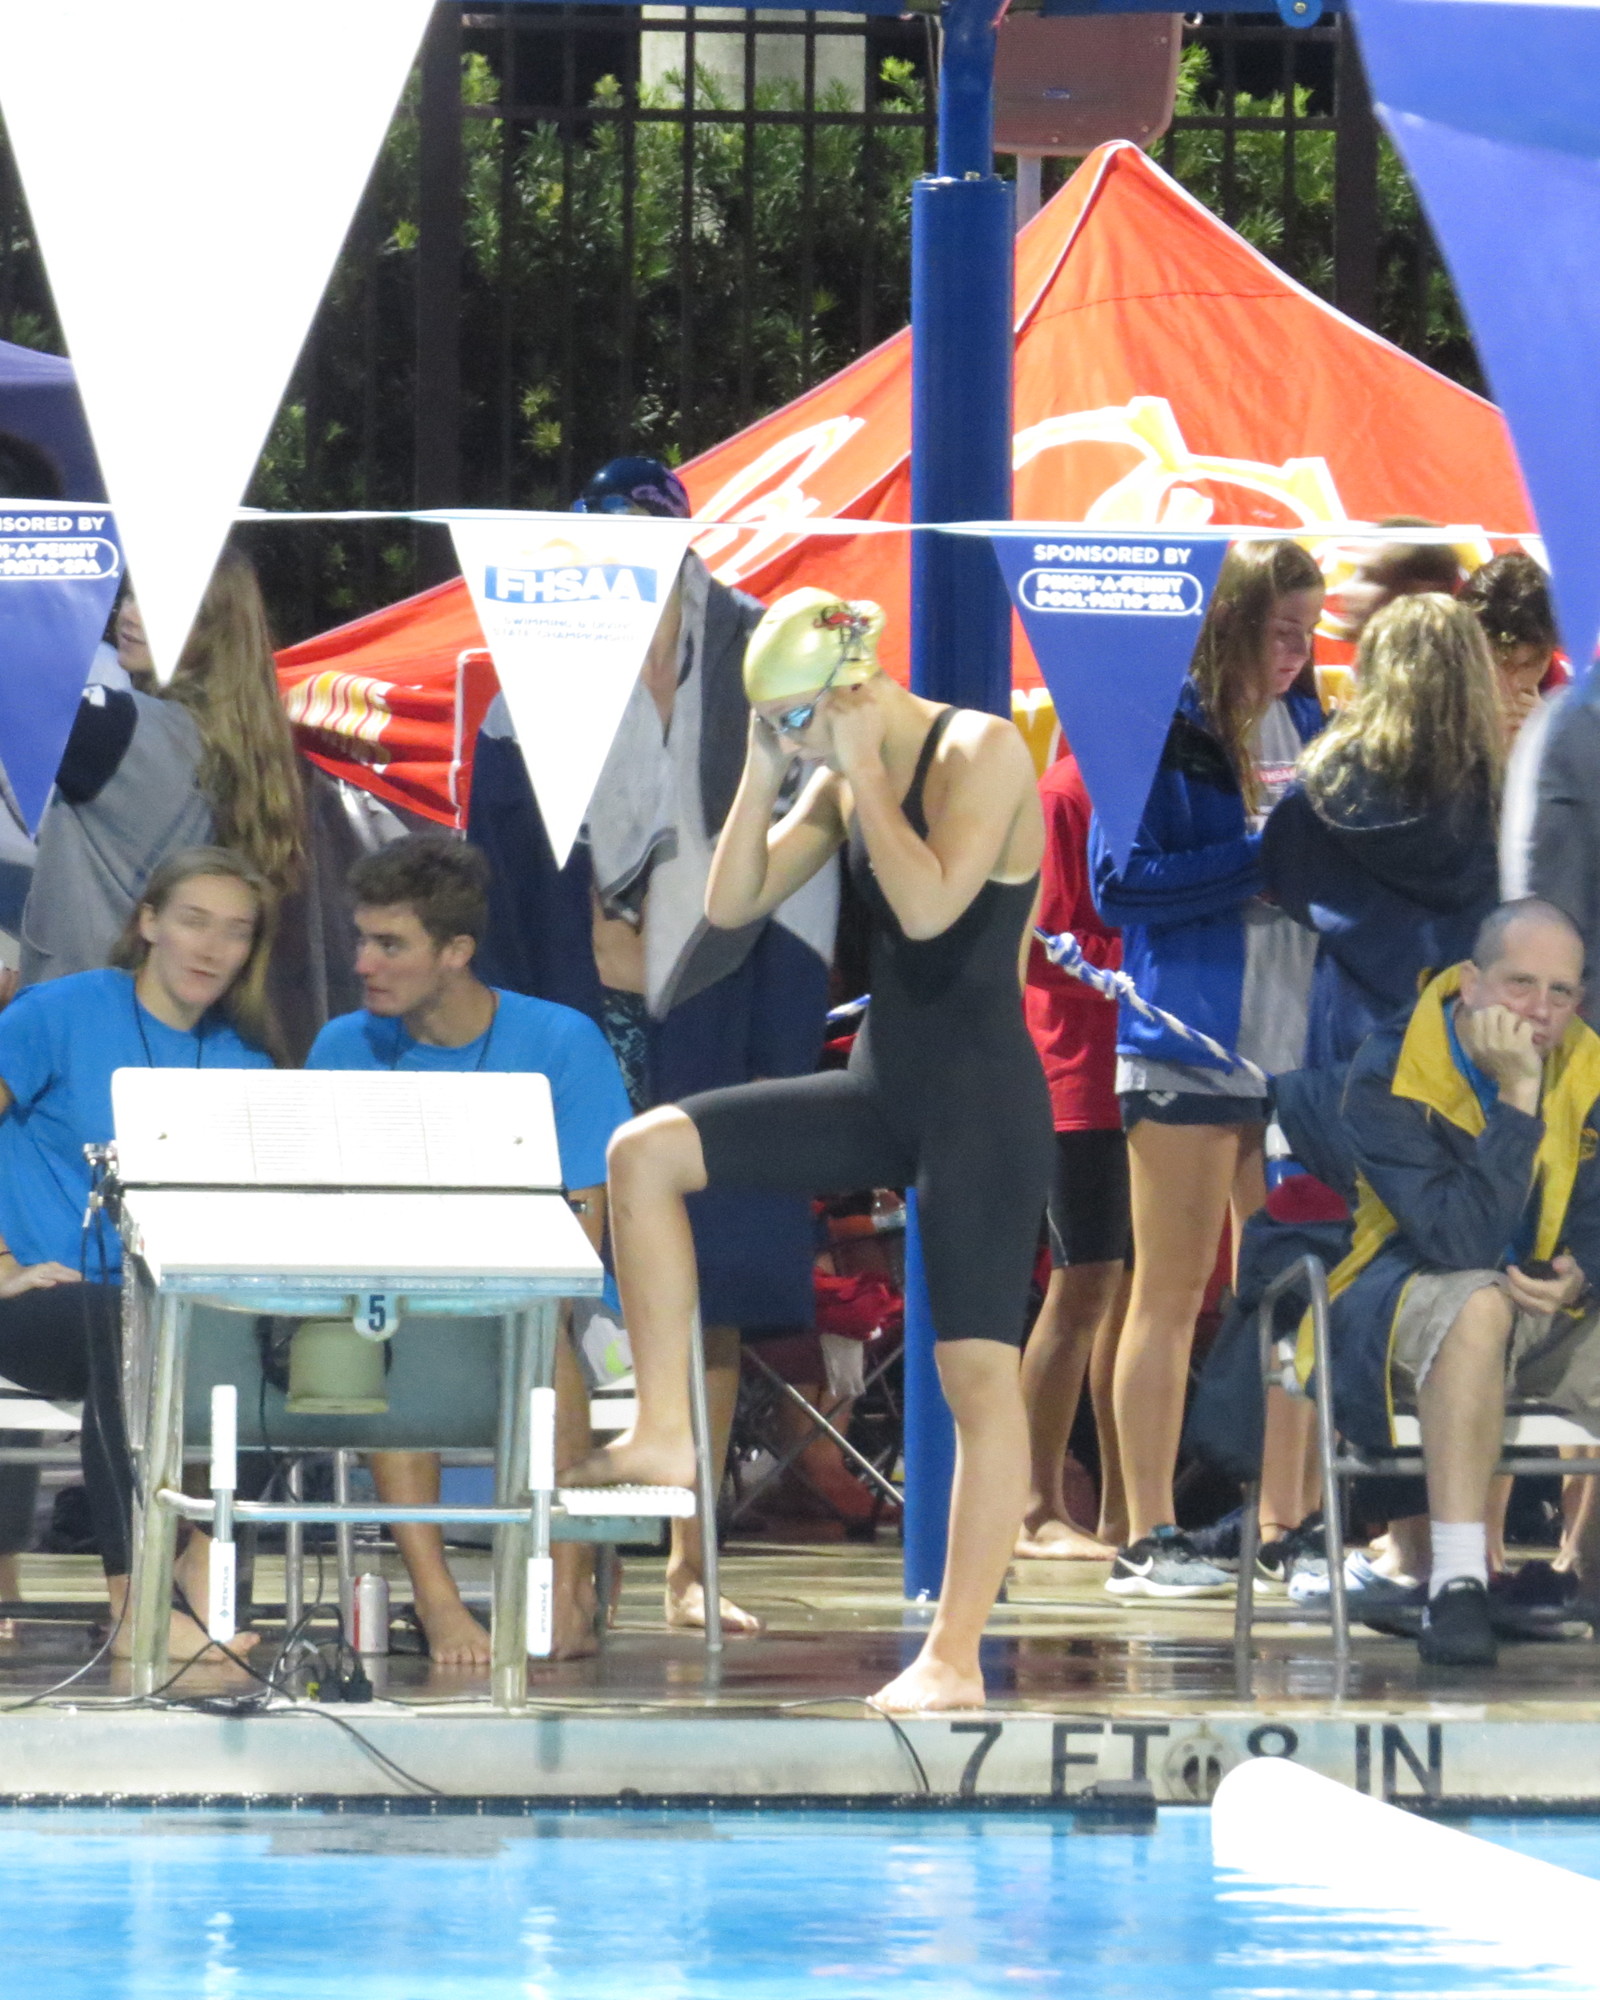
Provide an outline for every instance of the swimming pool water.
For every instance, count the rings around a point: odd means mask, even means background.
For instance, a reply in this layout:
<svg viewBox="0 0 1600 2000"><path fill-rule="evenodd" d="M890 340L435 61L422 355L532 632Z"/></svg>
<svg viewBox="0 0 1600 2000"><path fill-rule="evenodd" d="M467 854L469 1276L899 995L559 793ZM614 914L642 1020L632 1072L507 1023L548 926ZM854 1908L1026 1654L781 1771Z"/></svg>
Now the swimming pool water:
<svg viewBox="0 0 1600 2000"><path fill-rule="evenodd" d="M0 1992L14 2000L512 2000L862 2000L1066 1993L1078 2000L1309 2000L1313 1997L1594 1994L1597 1982L1527 1968L1423 1931L1274 1901L1212 1870L1207 1813L1165 1810L1153 1835L1074 1833L1070 1818L1014 1815L598 1812L523 1818L425 1818L305 1813L92 1812L0 1812ZM1483 1821L1472 1831L1580 1872L1600 1877L1600 1827L1589 1821Z"/></svg>

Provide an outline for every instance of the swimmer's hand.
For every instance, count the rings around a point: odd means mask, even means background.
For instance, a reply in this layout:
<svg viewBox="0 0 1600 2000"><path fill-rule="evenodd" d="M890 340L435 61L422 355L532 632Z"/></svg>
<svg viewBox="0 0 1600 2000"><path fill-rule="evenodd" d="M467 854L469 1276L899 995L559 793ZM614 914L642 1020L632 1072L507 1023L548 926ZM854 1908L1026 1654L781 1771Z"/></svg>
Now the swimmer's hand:
<svg viewBox="0 0 1600 2000"><path fill-rule="evenodd" d="M834 688L824 697L824 709L837 767L847 779L882 770L882 752L888 721L870 682L858 686Z"/></svg>
<svg viewBox="0 0 1600 2000"><path fill-rule="evenodd" d="M0 1299L11 1298L32 1289L53 1287L62 1284L80 1282L80 1274L62 1263L47 1261L35 1265L19 1267L0 1278Z"/></svg>
<svg viewBox="0 0 1600 2000"><path fill-rule="evenodd" d="M794 757L794 751L786 745L774 727L756 708L751 707L747 747L747 765L753 777L761 779L776 792Z"/></svg>

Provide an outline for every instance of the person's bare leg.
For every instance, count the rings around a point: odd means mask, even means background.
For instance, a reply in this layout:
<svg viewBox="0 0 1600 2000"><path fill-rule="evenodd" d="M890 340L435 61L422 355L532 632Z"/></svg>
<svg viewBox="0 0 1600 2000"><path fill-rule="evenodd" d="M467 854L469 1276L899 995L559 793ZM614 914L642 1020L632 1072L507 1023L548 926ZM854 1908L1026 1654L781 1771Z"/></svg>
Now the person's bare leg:
<svg viewBox="0 0 1600 2000"><path fill-rule="evenodd" d="M491 1657L490 1634L464 1603L446 1562L442 1529L432 1523L393 1523L389 1529L410 1577L413 1607L426 1639L430 1658L441 1666L488 1667ZM380 1501L386 1505L437 1505L440 1497L440 1460L435 1452L385 1451L368 1453L368 1463Z"/></svg>
<svg viewBox="0 0 1600 2000"><path fill-rule="evenodd" d="M195 1527L177 1556L174 1568L175 1582L190 1610L173 1610L169 1634L169 1657L175 1667L208 1653L213 1661L224 1665L226 1658L204 1628L209 1612L209 1559L211 1538ZM120 1660L132 1656L132 1623L128 1597L130 1578L126 1575L106 1575L112 1629L111 1656ZM229 1651L241 1656L259 1644L260 1634L243 1630L226 1643Z"/></svg>
<svg viewBox="0 0 1600 2000"><path fill-rule="evenodd" d="M612 1139L608 1157L608 1207L616 1272L633 1355L638 1401L636 1422L630 1431L561 1472L563 1485L655 1484L692 1486L695 1470L689 1407L689 1359L693 1316L698 1307L697 1268L685 1197L707 1185L700 1140L692 1121L677 1107L661 1107L627 1123Z"/></svg>
<svg viewBox="0 0 1600 2000"><path fill-rule="evenodd" d="M1306 1505L1306 1459L1313 1446L1315 1434L1315 1405L1305 1398L1293 1397L1277 1386L1269 1386L1266 1393L1266 1415L1258 1514L1260 1538L1263 1544L1283 1535L1300 1524L1309 1510Z"/></svg>
<svg viewBox="0 0 1600 2000"><path fill-rule="evenodd" d="M1195 1324L1213 1268L1240 1152L1237 1127L1163 1125L1142 1118L1128 1135L1135 1255L1132 1294L1118 1349L1113 1386L1115 1423L1128 1506L1128 1539L1133 1543L1174 1518L1173 1485L1189 1359Z"/></svg>
<svg viewBox="0 0 1600 2000"><path fill-rule="evenodd" d="M1572 1476L1565 1483L1580 1490L1568 1521L1554 1566L1559 1570L1576 1570L1581 1599L1590 1606L1600 1600L1600 1491L1600 1475Z"/></svg>
<svg viewBox="0 0 1600 2000"><path fill-rule="evenodd" d="M1431 1520L1443 1523L1479 1523L1485 1520L1490 1486L1501 1454L1504 1426L1505 1356L1513 1315L1510 1299L1496 1287L1485 1287L1469 1297L1437 1351L1417 1399Z"/></svg>
<svg viewBox="0 0 1600 2000"><path fill-rule="evenodd" d="M1131 1294L1132 1272L1126 1267L1121 1267L1116 1291L1095 1335L1088 1370L1089 1389L1095 1417L1100 1465L1100 1509L1096 1532L1098 1540L1114 1549L1123 1546L1128 1538L1128 1515L1114 1405L1114 1379L1117 1355Z"/></svg>
<svg viewBox="0 0 1600 2000"><path fill-rule="evenodd" d="M704 1630L705 1620L702 1541L699 1519L673 1520L665 1584L664 1619L670 1627ZM740 1375L740 1336L737 1327L715 1326L703 1329L712 1462L719 1471L725 1465L737 1398ZM761 1620L722 1596L721 1611L724 1633L746 1636L761 1632Z"/></svg>
<svg viewBox="0 0 1600 2000"><path fill-rule="evenodd" d="M956 1426L956 1458L943 1589L928 1635L914 1663L872 1698L878 1708L899 1713L982 1706L985 1698L979 1656L980 1639L1007 1572L1027 1498L1028 1433L1016 1350L1006 1343L984 1340L940 1342L935 1350L941 1383Z"/></svg>
<svg viewBox="0 0 1600 2000"><path fill-rule="evenodd" d="M1389 1522L1385 1534L1374 1543L1373 1567L1381 1575L1394 1582L1410 1585L1425 1581L1431 1568L1431 1532L1429 1518L1425 1513L1396 1518Z"/></svg>
<svg viewBox="0 0 1600 2000"><path fill-rule="evenodd" d="M1103 1262L1055 1269L1023 1353L1020 1377L1029 1430L1031 1470L1030 1493L1015 1553L1020 1557L1102 1559L1115 1553L1072 1519L1063 1490L1063 1468L1095 1337L1121 1281L1122 1264Z"/></svg>
<svg viewBox="0 0 1600 2000"><path fill-rule="evenodd" d="M480 1667L490 1664L490 1634L463 1602L445 1556L442 1528L428 1523L396 1524L390 1530L410 1576L414 1608L428 1644L430 1658L438 1665ZM555 1570L553 1660L585 1657L596 1650L592 1546L558 1541L552 1550ZM436 1453L391 1451L370 1453L368 1461L381 1502L398 1505L437 1505L440 1493L440 1466ZM557 1458L581 1456L588 1443L587 1399L580 1368L564 1336L556 1346Z"/></svg>
<svg viewBox="0 0 1600 2000"><path fill-rule="evenodd" d="M591 1543L559 1541L552 1545L554 1571L552 1660L569 1660L590 1656L598 1650L595 1587L595 1547ZM564 1330L556 1349L556 1464L581 1456L591 1443L587 1391L580 1366Z"/></svg>
<svg viewBox="0 0 1600 2000"><path fill-rule="evenodd" d="M1505 1536L1507 1512L1514 1482L1511 1475L1496 1474L1491 1483L1485 1522L1488 1567L1491 1577L1506 1569L1506 1547Z"/></svg>

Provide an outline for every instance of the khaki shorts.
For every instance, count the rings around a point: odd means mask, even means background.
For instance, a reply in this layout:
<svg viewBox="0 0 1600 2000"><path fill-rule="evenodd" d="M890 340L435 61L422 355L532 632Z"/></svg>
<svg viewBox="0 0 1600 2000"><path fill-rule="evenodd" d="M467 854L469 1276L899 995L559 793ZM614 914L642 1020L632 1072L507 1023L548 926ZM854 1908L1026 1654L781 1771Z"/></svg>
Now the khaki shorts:
<svg viewBox="0 0 1600 2000"><path fill-rule="evenodd" d="M1548 1403L1600 1437L1600 1306L1579 1314L1538 1315L1515 1309L1508 1349L1507 1387L1518 1398ZM1447 1333L1473 1294L1486 1288L1509 1292L1503 1272L1482 1269L1457 1272L1415 1274L1405 1285L1396 1319L1391 1347L1391 1379L1396 1397L1403 1401L1414 1401Z"/></svg>

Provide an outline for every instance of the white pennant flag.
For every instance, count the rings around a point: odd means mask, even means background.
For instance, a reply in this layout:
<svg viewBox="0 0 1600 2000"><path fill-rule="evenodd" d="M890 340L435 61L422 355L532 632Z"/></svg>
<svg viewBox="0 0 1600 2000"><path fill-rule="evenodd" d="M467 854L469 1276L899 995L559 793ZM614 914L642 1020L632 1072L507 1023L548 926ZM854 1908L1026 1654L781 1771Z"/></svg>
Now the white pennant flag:
<svg viewBox="0 0 1600 2000"><path fill-rule="evenodd" d="M584 819L597 780L690 542L702 524L656 517L582 515L458 518L450 523L459 561L499 677L557 865L564 865Z"/></svg>
<svg viewBox="0 0 1600 2000"><path fill-rule="evenodd" d="M170 677L312 320L431 12L429 0L0 0L0 101L158 670Z"/></svg>

